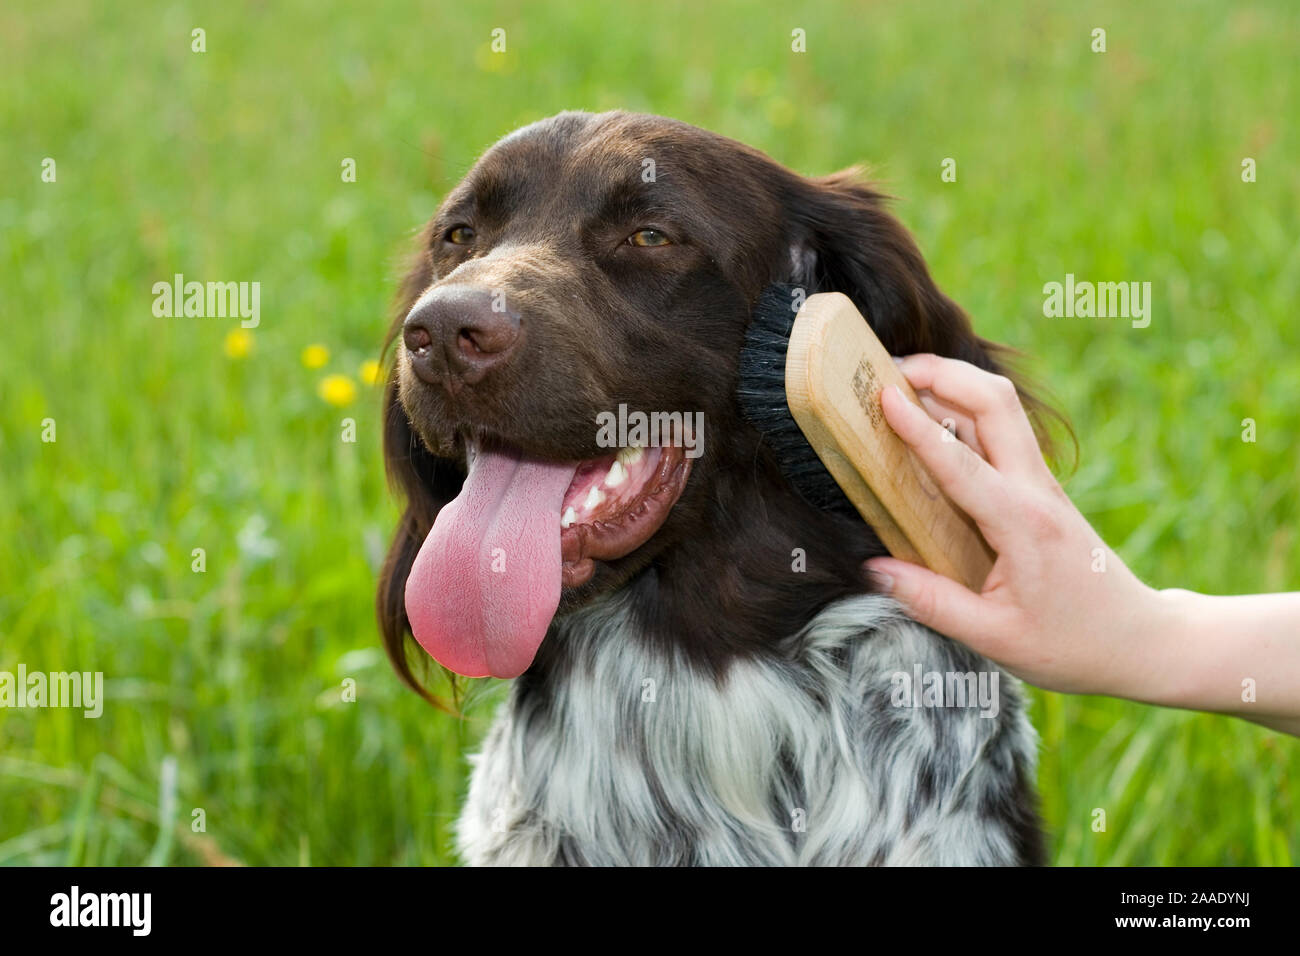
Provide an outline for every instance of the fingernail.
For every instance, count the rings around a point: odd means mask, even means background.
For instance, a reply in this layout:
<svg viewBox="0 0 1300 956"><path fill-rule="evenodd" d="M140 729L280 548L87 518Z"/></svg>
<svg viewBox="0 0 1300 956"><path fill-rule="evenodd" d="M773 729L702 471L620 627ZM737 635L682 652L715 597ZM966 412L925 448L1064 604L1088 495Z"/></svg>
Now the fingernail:
<svg viewBox="0 0 1300 956"><path fill-rule="evenodd" d="M892 576L869 563L865 566L872 576L879 584L882 592L887 594L892 592L894 584L894 580Z"/></svg>
<svg viewBox="0 0 1300 956"><path fill-rule="evenodd" d="M893 360L896 364L900 366L904 364L904 358L901 356L891 356Z"/></svg>

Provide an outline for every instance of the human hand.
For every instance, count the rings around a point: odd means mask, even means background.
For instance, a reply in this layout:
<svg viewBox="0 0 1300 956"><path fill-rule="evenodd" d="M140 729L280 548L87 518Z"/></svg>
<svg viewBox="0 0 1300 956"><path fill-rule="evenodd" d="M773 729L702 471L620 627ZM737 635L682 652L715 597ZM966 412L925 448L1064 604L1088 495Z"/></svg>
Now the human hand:
<svg viewBox="0 0 1300 956"><path fill-rule="evenodd" d="M949 498L974 519L997 558L980 594L924 568L892 558L874 559L867 564L914 619L966 644L1018 676L1047 689L1080 693L1100 693L1151 700L1165 670L1160 657L1167 651L1154 624L1163 609L1160 593L1143 584L1099 537L1064 492L1046 464L1014 385L1007 379L958 360L923 353L898 360L901 371L917 391L925 411L912 404L896 389L886 389L881 398L886 420L925 465ZM958 440L936 420L952 420Z"/></svg>

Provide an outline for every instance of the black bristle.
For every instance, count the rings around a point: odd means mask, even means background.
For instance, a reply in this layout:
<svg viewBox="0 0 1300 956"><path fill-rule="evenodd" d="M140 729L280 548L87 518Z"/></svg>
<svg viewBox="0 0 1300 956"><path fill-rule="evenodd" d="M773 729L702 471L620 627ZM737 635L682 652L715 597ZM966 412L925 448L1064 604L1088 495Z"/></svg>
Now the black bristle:
<svg viewBox="0 0 1300 956"><path fill-rule="evenodd" d="M742 414L758 430L774 453L782 473L809 504L821 510L857 517L858 513L818 457L789 411L785 389L785 366L790 334L797 311L806 294L793 285L774 284L764 289L756 302L740 357L737 396Z"/></svg>

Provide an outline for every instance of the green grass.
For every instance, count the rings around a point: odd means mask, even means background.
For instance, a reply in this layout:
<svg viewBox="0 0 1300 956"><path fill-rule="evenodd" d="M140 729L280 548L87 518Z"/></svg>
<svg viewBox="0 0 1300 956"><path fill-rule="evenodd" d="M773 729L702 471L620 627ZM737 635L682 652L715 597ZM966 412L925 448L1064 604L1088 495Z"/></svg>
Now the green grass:
<svg viewBox="0 0 1300 956"><path fill-rule="evenodd" d="M1300 432L1300 291L1297 9L1294 4L1128 3L810 4L757 16L750 5L565 3L241 3L79 4L54 0L0 11L0 300L4 330L0 354L0 670L103 670L110 700L98 721L64 710L0 710L0 863L434 864L453 860L449 830L464 784L463 758L491 709L457 724L399 688L379 650L371 609L376 557L396 515L381 476L375 388L340 410L317 397L318 380L376 356L403 241L487 144L514 127L565 108L631 108L669 114L743 140L810 175L866 160L895 196L941 284L973 313L981 333L1021 348L1075 425L1083 456L1067 487L1107 540L1151 584L1230 593L1300 587L1296 439ZM1235 720L1040 693L1033 710L1042 738L1040 784L1057 864L1291 864L1300 855L1297 742ZM261 281L262 317L250 356L234 361L222 349L233 320L154 318L150 286L179 272L193 279ZM1069 272L1086 279L1152 281L1156 313L1148 330L1117 320L1043 318L1041 286ZM298 357L309 342L330 348L327 367L309 372ZM1090 30L1108 29L1108 53L1090 52ZM160 783L169 758L177 768L173 803ZM507 53L488 52L493 27L507 29ZM791 28L807 29L808 53L790 52ZM940 182L942 158L958 159L958 182ZM191 28L207 30L207 53L190 53ZM1258 182L1240 181L1242 157L1258 160ZM57 183L40 182L42 158L57 160ZM356 159L358 182L340 182L342 158ZM356 419L357 443L340 441L342 417ZM1257 420L1258 442L1239 440L1245 417ZM191 571L192 549L206 549L206 573ZM57 442L41 442L43 419L56 420ZM193 809L205 811L206 832L191 832ZM356 680L357 701L342 701L344 679ZM1106 832L1093 832L1094 808L1106 810Z"/></svg>

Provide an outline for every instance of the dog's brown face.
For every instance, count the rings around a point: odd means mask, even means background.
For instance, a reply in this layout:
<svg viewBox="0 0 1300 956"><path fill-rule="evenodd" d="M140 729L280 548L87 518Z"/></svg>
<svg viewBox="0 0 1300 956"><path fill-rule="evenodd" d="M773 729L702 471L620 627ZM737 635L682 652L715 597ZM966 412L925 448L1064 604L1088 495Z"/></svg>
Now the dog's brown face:
<svg viewBox="0 0 1300 956"><path fill-rule="evenodd" d="M990 356L957 307L935 289L911 240L882 207L878 196L846 174L815 180L800 177L746 146L678 122L647 115L565 113L515 132L491 148L446 199L425 232L421 253L405 282L392 335L397 344L386 439L390 468L408 496L408 510L391 552L379 604L391 652L406 676L401 637L409 625L440 661L463 673L512 676L528 666L556 608L570 609L622 584L671 549L709 532L713 516L747 471L758 484L771 483L771 463L735 410L737 360L754 301L768 282L792 281L814 291L834 289L850 295L894 353L933 350L991 366ZM637 421L638 414L697 426L654 441L644 437L611 441L610 421Z"/></svg>
<svg viewBox="0 0 1300 956"><path fill-rule="evenodd" d="M485 431L542 458L586 459L604 453L596 444L596 415L624 403L643 409L725 411L714 382L730 377L752 302L781 243L780 212L771 184L746 168L755 160L722 139L682 124L646 116L567 114L518 131L491 148L446 199L427 230L428 264L417 281L421 294L405 320L405 344L397 355L401 398L417 431L435 453L457 456L464 434ZM432 348L412 350L425 338L413 329L432 332Z"/></svg>
<svg viewBox="0 0 1300 956"><path fill-rule="evenodd" d="M404 319L398 370L399 393L414 429L434 453L460 460L480 443L508 446L527 457L583 463L559 510L563 584L568 602L615 585L654 555L657 536L678 499L705 493L703 479L687 490L690 471L730 425L735 359L753 298L780 237L774 229L750 230L739 210L765 206L770 219L780 216L771 185L748 170L734 146L702 131L655 117L567 115L523 129L494 146L446 200L427 230L429 282ZM603 415L617 417L620 407L631 413L676 413L706 424L689 449L666 441L618 454L597 425Z"/></svg>

